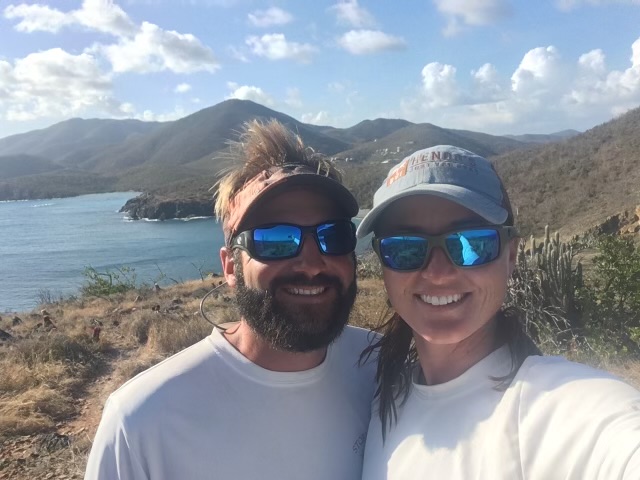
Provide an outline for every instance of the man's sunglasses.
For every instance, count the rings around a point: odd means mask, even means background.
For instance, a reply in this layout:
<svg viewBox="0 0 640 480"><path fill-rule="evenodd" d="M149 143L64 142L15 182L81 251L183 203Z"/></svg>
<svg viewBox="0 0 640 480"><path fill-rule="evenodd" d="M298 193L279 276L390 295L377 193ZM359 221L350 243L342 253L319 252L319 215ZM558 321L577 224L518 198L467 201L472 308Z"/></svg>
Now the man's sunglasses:
<svg viewBox="0 0 640 480"><path fill-rule="evenodd" d="M517 236L517 229L512 226L486 226L484 227L468 228L449 232L439 235L402 234L383 236L377 236L373 238L373 247L385 267L398 271L414 271L424 268L434 247L441 247L452 263L458 267L465 268L480 266L490 263L499 257L502 248L507 244L509 239Z"/></svg>
<svg viewBox="0 0 640 480"><path fill-rule="evenodd" d="M325 222L314 226L301 226L293 224L272 224L260 226L240 233L232 239L231 247L247 251L251 257L260 260L281 260L295 257L299 254L303 246L304 238L307 233L312 233L320 252L325 255L345 255L354 251L356 246L355 225L349 220L344 219Z"/></svg>

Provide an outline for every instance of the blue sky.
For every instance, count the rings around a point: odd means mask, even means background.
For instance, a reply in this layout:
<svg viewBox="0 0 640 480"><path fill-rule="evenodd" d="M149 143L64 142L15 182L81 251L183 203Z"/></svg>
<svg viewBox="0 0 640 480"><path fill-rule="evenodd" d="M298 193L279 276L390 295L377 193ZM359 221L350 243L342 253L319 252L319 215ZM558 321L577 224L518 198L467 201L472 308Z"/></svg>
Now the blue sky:
<svg viewBox="0 0 640 480"><path fill-rule="evenodd" d="M312 1L290 0L259 1L245 0L71 0L23 2L0 1L0 137L42 128L68 118L132 118L163 121L176 119L230 98L250 99L308 123L347 127L366 119L397 118L495 134L549 133L567 129L586 130L640 105L640 0L354 0Z"/></svg>

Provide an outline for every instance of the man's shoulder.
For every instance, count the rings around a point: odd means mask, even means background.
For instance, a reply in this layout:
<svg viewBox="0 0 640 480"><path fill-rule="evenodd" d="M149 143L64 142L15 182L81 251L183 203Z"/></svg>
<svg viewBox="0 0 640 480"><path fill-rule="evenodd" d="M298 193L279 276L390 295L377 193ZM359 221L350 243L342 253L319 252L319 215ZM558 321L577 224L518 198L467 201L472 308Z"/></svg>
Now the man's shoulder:
<svg viewBox="0 0 640 480"><path fill-rule="evenodd" d="M345 350L359 354L372 344L379 338L379 334L373 331L364 328L348 325L334 343L334 348L341 350Z"/></svg>
<svg viewBox="0 0 640 480"><path fill-rule="evenodd" d="M378 339L379 335L370 330L359 327L347 326L339 337L332 346L333 354L343 366L346 364L354 367L358 371L365 373L364 371L374 371L377 357L374 352L363 355L363 352Z"/></svg>
<svg viewBox="0 0 640 480"><path fill-rule="evenodd" d="M120 405L133 409L143 404L161 403L163 398L175 395L187 394L189 389L196 386L209 367L215 352L211 341L208 337L164 360L133 377L112 393L109 400Z"/></svg>

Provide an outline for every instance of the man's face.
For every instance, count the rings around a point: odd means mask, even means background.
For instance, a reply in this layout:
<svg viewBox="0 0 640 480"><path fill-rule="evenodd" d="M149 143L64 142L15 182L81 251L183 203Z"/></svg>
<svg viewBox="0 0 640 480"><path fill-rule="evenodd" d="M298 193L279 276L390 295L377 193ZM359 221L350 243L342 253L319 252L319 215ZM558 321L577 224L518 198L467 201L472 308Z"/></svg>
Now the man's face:
<svg viewBox="0 0 640 480"><path fill-rule="evenodd" d="M337 256L322 255L312 234L307 234L303 240L303 246L299 255L291 259L266 261L251 258L247 252L236 250L233 256L235 260L236 298L241 315L254 332L280 350L296 352L306 352L325 347L337 337L345 326L356 295L355 266L353 254ZM287 223L308 226L343 217L331 199L312 190L295 189L278 195L250 215L244 223L246 228L275 223Z"/></svg>

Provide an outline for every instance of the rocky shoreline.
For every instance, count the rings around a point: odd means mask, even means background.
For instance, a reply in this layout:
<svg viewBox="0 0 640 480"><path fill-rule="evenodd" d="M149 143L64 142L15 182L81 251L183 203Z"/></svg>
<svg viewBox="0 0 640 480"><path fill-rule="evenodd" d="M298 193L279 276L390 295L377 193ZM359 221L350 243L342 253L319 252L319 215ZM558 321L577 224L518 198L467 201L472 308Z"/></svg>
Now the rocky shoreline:
<svg viewBox="0 0 640 480"><path fill-rule="evenodd" d="M144 193L127 201L120 211L126 213L131 219L136 220L146 219L153 220L160 220L181 219L197 217L209 217L213 216L213 208L214 202L212 198L191 198L183 199L162 197L149 193Z"/></svg>
<svg viewBox="0 0 640 480"><path fill-rule="evenodd" d="M213 217L214 200L211 198L191 198L187 199L171 198L150 193L144 193L127 201L120 211L127 214L133 220L155 220L186 219L196 217ZM367 209L361 209L355 218L362 218L369 210Z"/></svg>

